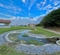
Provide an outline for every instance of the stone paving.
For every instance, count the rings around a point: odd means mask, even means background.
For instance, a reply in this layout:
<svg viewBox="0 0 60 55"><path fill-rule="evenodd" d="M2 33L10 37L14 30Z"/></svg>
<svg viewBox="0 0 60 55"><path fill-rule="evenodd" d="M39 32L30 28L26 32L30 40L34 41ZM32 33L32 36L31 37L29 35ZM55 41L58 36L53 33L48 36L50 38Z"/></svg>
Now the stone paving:
<svg viewBox="0 0 60 55"><path fill-rule="evenodd" d="M6 33L2 34L0 36L0 45L5 44L3 43L7 43L6 42L4 38L4 36Z"/></svg>
<svg viewBox="0 0 60 55"><path fill-rule="evenodd" d="M46 54L51 54L56 52L60 52L60 46L55 44L51 44L40 46L31 45L19 44L21 45L17 45L15 49L18 51L20 51L30 54L43 54L41 55Z"/></svg>

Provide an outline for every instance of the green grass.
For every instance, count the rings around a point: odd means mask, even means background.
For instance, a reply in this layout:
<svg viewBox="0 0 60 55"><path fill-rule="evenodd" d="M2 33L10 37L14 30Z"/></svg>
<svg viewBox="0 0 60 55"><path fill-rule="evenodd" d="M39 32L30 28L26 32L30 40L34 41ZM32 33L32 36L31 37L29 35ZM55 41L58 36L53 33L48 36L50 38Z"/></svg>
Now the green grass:
<svg viewBox="0 0 60 55"><path fill-rule="evenodd" d="M38 34L42 34L46 36L46 37L50 37L54 36L59 37L60 35L58 34L56 34L52 32L50 32L46 30L44 30L40 27L36 27L36 30L32 30L31 33Z"/></svg>
<svg viewBox="0 0 60 55"><path fill-rule="evenodd" d="M33 30L33 28L26 26L28 27L22 26L16 26L18 27L12 26L14 27L6 28L0 28L0 34L1 34L8 31L17 30L25 29L29 29Z"/></svg>
<svg viewBox="0 0 60 55"><path fill-rule="evenodd" d="M60 40L58 42L60 45Z"/></svg>
<svg viewBox="0 0 60 55"><path fill-rule="evenodd" d="M44 30L40 27L36 27L36 30L35 30L32 28L28 26L27 27L23 26L16 26L18 27L12 26L14 27L6 28L0 28L0 34L1 34L8 31L19 30L24 29L28 29L32 30L31 33L38 34L42 34L46 36L46 37L57 36L59 37L60 35L58 34L56 34L52 32L50 32L46 30Z"/></svg>
<svg viewBox="0 0 60 55"><path fill-rule="evenodd" d="M29 39L28 44L40 45L40 46L43 45L43 42L39 42L36 40L30 40Z"/></svg>
<svg viewBox="0 0 60 55"><path fill-rule="evenodd" d="M60 55L60 52L56 52L58 53L50 54L53 55Z"/></svg>
<svg viewBox="0 0 60 55"><path fill-rule="evenodd" d="M14 49L8 46L5 45L1 46L0 47L0 55L28 55L22 52L18 52L14 50L12 50Z"/></svg>
<svg viewBox="0 0 60 55"><path fill-rule="evenodd" d="M25 44L28 43L24 40L20 40L19 43L21 44Z"/></svg>

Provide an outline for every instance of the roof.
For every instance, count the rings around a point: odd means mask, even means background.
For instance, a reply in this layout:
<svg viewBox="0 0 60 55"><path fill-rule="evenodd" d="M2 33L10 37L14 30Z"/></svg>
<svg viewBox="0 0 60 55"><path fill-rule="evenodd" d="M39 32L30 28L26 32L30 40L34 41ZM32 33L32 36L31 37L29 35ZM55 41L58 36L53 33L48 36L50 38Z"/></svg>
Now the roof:
<svg viewBox="0 0 60 55"><path fill-rule="evenodd" d="M11 23L11 21L9 20L4 20L0 19L0 23Z"/></svg>

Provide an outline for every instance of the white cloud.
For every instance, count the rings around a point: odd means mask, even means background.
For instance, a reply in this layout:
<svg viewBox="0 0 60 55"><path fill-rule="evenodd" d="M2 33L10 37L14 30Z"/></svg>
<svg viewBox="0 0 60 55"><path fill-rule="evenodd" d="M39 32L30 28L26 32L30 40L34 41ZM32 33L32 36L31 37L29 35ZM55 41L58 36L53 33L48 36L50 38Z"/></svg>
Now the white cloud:
<svg viewBox="0 0 60 55"><path fill-rule="evenodd" d="M22 0L23 3L27 2L25 1L27 0Z"/></svg>
<svg viewBox="0 0 60 55"><path fill-rule="evenodd" d="M3 4L0 4L1 7L3 7Z"/></svg>
<svg viewBox="0 0 60 55"><path fill-rule="evenodd" d="M1 15L5 16L5 18L1 17L4 19L15 20L21 19L20 18L20 16L16 16L18 17L10 15L1 13L0 14ZM6 18L7 17L9 18Z"/></svg>
<svg viewBox="0 0 60 55"><path fill-rule="evenodd" d="M46 0L43 1L37 4L36 5L39 10L43 9L46 3Z"/></svg>
<svg viewBox="0 0 60 55"><path fill-rule="evenodd" d="M32 21L37 21L37 18L32 18L34 19L28 19Z"/></svg>
<svg viewBox="0 0 60 55"><path fill-rule="evenodd" d="M50 4L45 6L46 7L40 7L39 3L37 7L39 11L40 10L48 10L52 8L52 6Z"/></svg>
<svg viewBox="0 0 60 55"><path fill-rule="evenodd" d="M46 0L45 0L39 4L42 4L43 7L46 3Z"/></svg>
<svg viewBox="0 0 60 55"><path fill-rule="evenodd" d="M10 20L16 20L16 17L11 17Z"/></svg>
<svg viewBox="0 0 60 55"><path fill-rule="evenodd" d="M48 9L52 8L52 6L50 4L46 6L42 9L45 10L50 10Z"/></svg>
<svg viewBox="0 0 60 55"><path fill-rule="evenodd" d="M60 1L56 0L55 0L53 4L56 5L60 4Z"/></svg>
<svg viewBox="0 0 60 55"><path fill-rule="evenodd" d="M20 16L15 17L17 16L13 16L8 19L13 20L19 20L20 18Z"/></svg>
<svg viewBox="0 0 60 55"><path fill-rule="evenodd" d="M47 10L46 14L50 13L52 10L55 10L59 8L60 6L60 5L58 6L51 8L53 9Z"/></svg>
<svg viewBox="0 0 60 55"><path fill-rule="evenodd" d="M36 0L30 0L30 4L28 8L30 10L33 5L34 4Z"/></svg>
<svg viewBox="0 0 60 55"><path fill-rule="evenodd" d="M24 10L20 9L22 8L12 5L7 5L0 3L0 7L2 7L6 9L8 10L6 11L12 12L16 14L17 13L19 13Z"/></svg>
<svg viewBox="0 0 60 55"><path fill-rule="evenodd" d="M36 4L37 8L40 9L40 5L42 4Z"/></svg>
<svg viewBox="0 0 60 55"><path fill-rule="evenodd" d="M60 5L53 7L53 10L56 9L60 8Z"/></svg>
<svg viewBox="0 0 60 55"><path fill-rule="evenodd" d="M49 1L52 2L52 0Z"/></svg>
<svg viewBox="0 0 60 55"><path fill-rule="evenodd" d="M2 15L8 17L13 17L11 15L0 13L0 15Z"/></svg>
<svg viewBox="0 0 60 55"><path fill-rule="evenodd" d="M32 18L27 17L23 17L17 16L18 17L13 16L8 19L13 20L28 20L33 21L37 21L37 20L39 16Z"/></svg>

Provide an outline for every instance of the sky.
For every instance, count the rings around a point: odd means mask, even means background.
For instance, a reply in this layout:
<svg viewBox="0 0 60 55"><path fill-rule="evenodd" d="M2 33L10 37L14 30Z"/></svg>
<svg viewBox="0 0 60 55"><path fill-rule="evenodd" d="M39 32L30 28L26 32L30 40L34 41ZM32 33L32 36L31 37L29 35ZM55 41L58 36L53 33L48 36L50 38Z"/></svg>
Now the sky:
<svg viewBox="0 0 60 55"><path fill-rule="evenodd" d="M13 20L14 21L15 19L15 23L17 19L18 20L20 23L21 20L22 24L25 19L25 23L30 21L31 23L31 21L34 22L32 21L36 22L34 21L38 22L39 18L38 20L39 17L47 15L47 14L53 10L60 8L60 0L0 0L0 19L6 19ZM41 19L40 18L40 20L41 20ZM26 20L27 20L27 21L26 22ZM17 21L17 23L18 23L18 22ZM20 21L19 21L19 20L20 20Z"/></svg>

